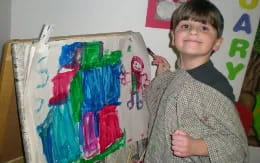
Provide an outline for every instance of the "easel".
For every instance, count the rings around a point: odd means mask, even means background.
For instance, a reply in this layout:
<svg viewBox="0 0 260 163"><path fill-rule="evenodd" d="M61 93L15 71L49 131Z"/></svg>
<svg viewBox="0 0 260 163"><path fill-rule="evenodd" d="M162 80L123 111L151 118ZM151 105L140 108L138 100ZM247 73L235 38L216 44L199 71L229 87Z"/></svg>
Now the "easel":
<svg viewBox="0 0 260 163"><path fill-rule="evenodd" d="M15 89L13 71L13 66L11 52L11 41L8 41L5 45L3 52L0 75L0 112L1 110L0 117L0 162L4 162L15 159L20 158L20 163L23 158L23 153L22 142L19 123L18 116Z"/></svg>

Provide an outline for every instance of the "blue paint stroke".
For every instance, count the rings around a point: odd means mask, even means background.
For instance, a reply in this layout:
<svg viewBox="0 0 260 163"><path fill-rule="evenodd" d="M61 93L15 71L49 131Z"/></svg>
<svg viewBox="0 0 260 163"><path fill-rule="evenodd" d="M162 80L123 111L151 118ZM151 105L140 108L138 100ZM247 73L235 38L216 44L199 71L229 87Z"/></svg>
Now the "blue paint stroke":
<svg viewBox="0 0 260 163"><path fill-rule="evenodd" d="M40 104L39 105L39 106L36 110L37 113L41 111L39 110L41 110L44 103L44 99L42 98L40 98L38 99Z"/></svg>
<svg viewBox="0 0 260 163"><path fill-rule="evenodd" d="M117 63L119 64L105 66L103 67L87 70L82 71L83 87L84 92L83 93L83 105L82 103L83 114L88 111L92 111L96 112L102 109L104 105L120 105L120 101L119 103L118 100L120 96L120 73L121 63Z"/></svg>
<svg viewBox="0 0 260 163"><path fill-rule="evenodd" d="M38 61L38 63L42 63L41 62L48 57L45 56L43 57L41 57Z"/></svg>
<svg viewBox="0 0 260 163"><path fill-rule="evenodd" d="M77 51L81 49L84 45L86 43L79 42L75 42L75 43L68 45L66 45L62 46L62 50L61 54L59 58L59 63L61 67L74 67L72 66L78 63L77 58Z"/></svg>
<svg viewBox="0 0 260 163"><path fill-rule="evenodd" d="M50 76L49 77L48 69L43 69L38 72L42 78L43 83L42 84L38 84L36 87L37 88L44 88L46 86Z"/></svg>
<svg viewBox="0 0 260 163"><path fill-rule="evenodd" d="M56 162L63 163L71 162L79 157L80 157L81 154L78 137L79 133L77 126L77 125L74 126L70 112L70 105L67 103L64 104L59 106L53 106L49 112L44 122L40 125L37 128L38 133L41 138L43 146L43 150L45 155L48 162L48 163L52 163Z"/></svg>

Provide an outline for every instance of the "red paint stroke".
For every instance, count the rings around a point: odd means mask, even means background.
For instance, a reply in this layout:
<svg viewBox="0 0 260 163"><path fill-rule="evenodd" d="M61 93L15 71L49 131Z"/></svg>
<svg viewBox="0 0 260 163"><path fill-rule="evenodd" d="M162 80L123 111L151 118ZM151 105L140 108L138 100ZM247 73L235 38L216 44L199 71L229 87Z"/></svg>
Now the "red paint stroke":
<svg viewBox="0 0 260 163"><path fill-rule="evenodd" d="M106 105L99 113L99 129L100 137L99 141L100 147L100 151L103 152L112 144L119 138L123 136L123 134L120 128L119 123L118 113L115 105Z"/></svg>
<svg viewBox="0 0 260 163"><path fill-rule="evenodd" d="M79 68L79 66L76 67L76 68L71 71L64 72L62 73L58 73L52 80L54 86L53 87L53 96L50 98L49 103L49 104L53 105L57 104L61 104L65 102L68 95L68 91L69 85L71 81L77 72Z"/></svg>
<svg viewBox="0 0 260 163"><path fill-rule="evenodd" d="M144 26L148 27L159 28L170 29L171 25L171 22L169 21L156 19L156 11L157 3L156 1L158 0L149 0L148 3L147 13L146 18L146 25Z"/></svg>
<svg viewBox="0 0 260 163"><path fill-rule="evenodd" d="M90 158L94 156L99 153L98 143L98 139L95 135L94 123L95 123L94 117L94 113L92 112L87 112L84 117L83 123L83 127L84 145L84 150L85 156L86 158Z"/></svg>
<svg viewBox="0 0 260 163"><path fill-rule="evenodd" d="M128 143L133 141L132 137L131 139L130 137L127 141Z"/></svg>
<svg viewBox="0 0 260 163"><path fill-rule="evenodd" d="M133 56L133 57L131 61L131 72L132 76L133 77L131 78L135 77L135 81L133 81L133 78L132 81L132 85L133 89L135 87L136 90L133 90L133 92L137 91L138 92L142 92L143 88L147 87L149 85L150 79L149 81L148 76L147 74L143 72L144 66L143 60L139 57L137 56Z"/></svg>

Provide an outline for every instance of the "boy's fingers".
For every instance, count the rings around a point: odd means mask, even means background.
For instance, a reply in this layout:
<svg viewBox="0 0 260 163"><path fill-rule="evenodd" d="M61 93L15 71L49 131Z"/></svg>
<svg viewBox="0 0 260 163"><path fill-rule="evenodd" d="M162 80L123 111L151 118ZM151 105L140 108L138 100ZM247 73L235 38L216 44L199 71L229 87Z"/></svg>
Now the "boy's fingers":
<svg viewBox="0 0 260 163"><path fill-rule="evenodd" d="M153 64L157 64L156 65L161 63L161 64L165 62L162 57L158 56L156 56L152 62Z"/></svg>
<svg viewBox="0 0 260 163"><path fill-rule="evenodd" d="M158 64L157 72L160 73L165 71L163 65L162 64Z"/></svg>
<svg viewBox="0 0 260 163"><path fill-rule="evenodd" d="M153 60L152 63L154 65L158 65L159 63L159 61L157 60Z"/></svg>
<svg viewBox="0 0 260 163"><path fill-rule="evenodd" d="M176 151L176 153L174 150L174 155L181 157L184 157L184 154L181 152Z"/></svg>
<svg viewBox="0 0 260 163"><path fill-rule="evenodd" d="M177 135L187 135L187 133L185 131L178 129L172 134Z"/></svg>
<svg viewBox="0 0 260 163"><path fill-rule="evenodd" d="M172 145L181 145L184 139L184 136L182 135L175 135L174 137L173 135L172 142L171 140Z"/></svg>
<svg viewBox="0 0 260 163"><path fill-rule="evenodd" d="M170 65L167 60L163 57L159 56L155 56L153 62L152 60L152 64L157 66L156 74L158 75L159 74L163 72L170 71Z"/></svg>
<svg viewBox="0 0 260 163"><path fill-rule="evenodd" d="M164 68L169 69L170 69L170 65L166 59L160 56L156 56L152 62L153 65L158 65L158 66L162 65Z"/></svg>

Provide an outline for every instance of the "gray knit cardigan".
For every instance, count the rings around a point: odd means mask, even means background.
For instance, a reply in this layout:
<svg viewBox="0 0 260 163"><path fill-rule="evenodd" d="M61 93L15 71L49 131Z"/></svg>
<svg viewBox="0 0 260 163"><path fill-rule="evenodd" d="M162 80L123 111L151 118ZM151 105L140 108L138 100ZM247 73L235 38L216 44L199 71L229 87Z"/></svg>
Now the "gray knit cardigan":
<svg viewBox="0 0 260 163"><path fill-rule="evenodd" d="M225 96L213 88L195 79L182 69L180 69L174 72L165 72L156 77L145 91L144 95L150 116L149 127L149 141L144 161L147 163L181 163L185 162L208 163L244 163L248 162L248 149L247 138L233 103ZM178 128L182 129L194 138L203 138L208 148L209 156L194 156L182 158L174 156L171 150L171 134Z"/></svg>

